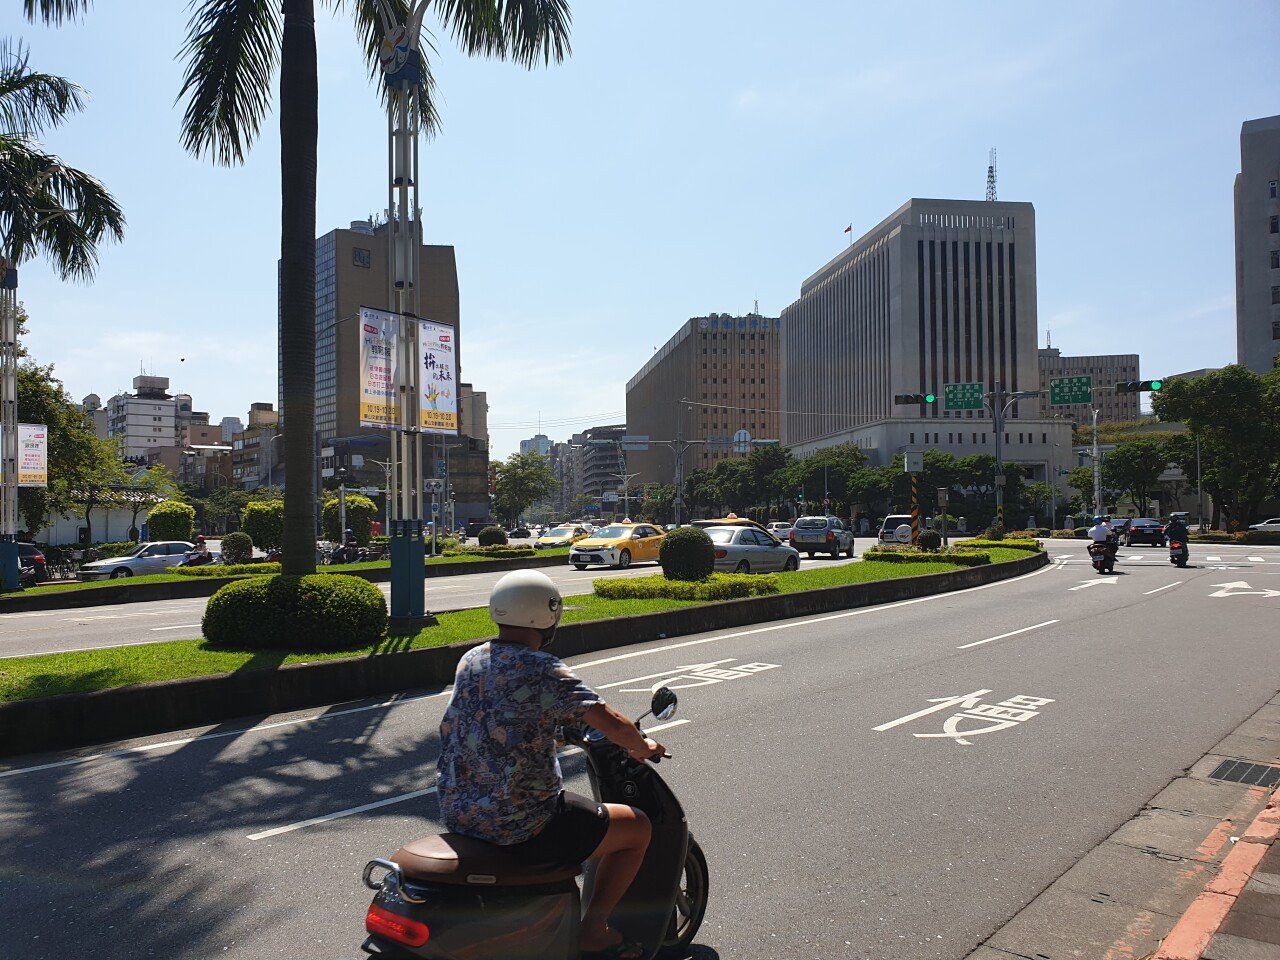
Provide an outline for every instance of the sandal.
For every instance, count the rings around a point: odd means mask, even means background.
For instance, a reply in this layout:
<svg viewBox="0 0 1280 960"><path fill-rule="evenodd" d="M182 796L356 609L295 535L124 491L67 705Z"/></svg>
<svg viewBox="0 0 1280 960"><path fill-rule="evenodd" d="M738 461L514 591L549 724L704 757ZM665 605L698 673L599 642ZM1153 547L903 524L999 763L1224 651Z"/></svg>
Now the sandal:
<svg viewBox="0 0 1280 960"><path fill-rule="evenodd" d="M641 960L646 955L643 944L633 941L624 941L609 947L588 951L581 951L579 955L580 960Z"/></svg>

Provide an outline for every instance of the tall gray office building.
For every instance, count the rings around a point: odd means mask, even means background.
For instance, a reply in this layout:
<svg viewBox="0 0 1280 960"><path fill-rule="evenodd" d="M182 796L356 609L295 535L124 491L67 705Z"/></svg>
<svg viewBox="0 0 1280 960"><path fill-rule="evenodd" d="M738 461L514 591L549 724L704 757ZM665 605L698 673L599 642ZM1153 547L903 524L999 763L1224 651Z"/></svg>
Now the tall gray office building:
<svg viewBox="0 0 1280 960"><path fill-rule="evenodd" d="M1237 361L1259 374L1271 370L1280 351L1280 115L1244 122L1240 133L1241 172L1236 176L1234 186L1237 319Z"/></svg>
<svg viewBox="0 0 1280 960"><path fill-rule="evenodd" d="M983 390L1038 390L1035 217L1031 203L912 199L806 280L798 300L782 312L784 360L781 373L781 441L800 455L837 443L854 442L864 449L871 463L887 463L898 452L936 448L959 456L992 452L994 441L990 414L983 410L945 410L943 399L946 384L980 383ZM1038 480L1050 475L1053 461L1064 462L1070 451L1070 428L1066 421L1041 419L1041 400L1032 397L1012 405L1005 428L1005 459L1027 465ZM938 400L933 405L896 406L895 393L934 393Z"/></svg>

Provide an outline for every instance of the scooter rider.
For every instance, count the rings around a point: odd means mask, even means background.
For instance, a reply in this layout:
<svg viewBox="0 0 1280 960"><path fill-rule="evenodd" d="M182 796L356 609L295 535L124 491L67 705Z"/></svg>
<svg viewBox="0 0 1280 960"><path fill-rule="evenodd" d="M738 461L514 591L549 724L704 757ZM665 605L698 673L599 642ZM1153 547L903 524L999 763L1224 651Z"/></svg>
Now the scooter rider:
<svg viewBox="0 0 1280 960"><path fill-rule="evenodd" d="M1182 544L1189 558L1189 530L1182 516L1173 516L1165 527L1164 533L1167 541L1171 543L1176 541Z"/></svg>
<svg viewBox="0 0 1280 960"><path fill-rule="evenodd" d="M583 959L633 960L644 955L640 944L626 943L608 926L608 918L636 876L651 838L651 824L644 813L624 804L603 804L565 791L556 752L555 727L584 722L640 760L668 755L660 744L642 735L633 723L609 706L545 648L552 641L562 613L562 595L547 576L531 569L508 573L493 588L488 609L499 630L498 638L469 651L459 662L453 694L441 724L437 787L442 817L449 830L503 846L508 853L535 863L577 864L599 858L593 892L582 919L580 941Z"/></svg>
<svg viewBox="0 0 1280 960"><path fill-rule="evenodd" d="M1118 536L1105 517L1095 516L1093 520L1094 526L1089 529L1088 535L1093 545L1100 545L1114 556L1118 548Z"/></svg>

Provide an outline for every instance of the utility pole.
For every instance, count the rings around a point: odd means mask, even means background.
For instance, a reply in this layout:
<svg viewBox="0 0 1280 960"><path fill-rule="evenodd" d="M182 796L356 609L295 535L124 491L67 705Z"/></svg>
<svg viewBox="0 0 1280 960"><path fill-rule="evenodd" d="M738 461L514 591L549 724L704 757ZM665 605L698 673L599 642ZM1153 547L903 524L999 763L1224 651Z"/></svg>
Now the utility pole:
<svg viewBox="0 0 1280 960"><path fill-rule="evenodd" d="M610 476L619 480L623 488L623 494L622 498L624 507L624 516L630 517L629 502L629 487L630 481L636 477L640 476L640 473L622 473L618 474L611 474Z"/></svg>
<svg viewBox="0 0 1280 960"><path fill-rule="evenodd" d="M15 590L19 588L19 569L17 541L18 505L17 371L18 353L17 318L17 265L6 258L0 257L0 472L4 473L0 487L0 589Z"/></svg>
<svg viewBox="0 0 1280 960"><path fill-rule="evenodd" d="M997 523L1004 524L1004 496L1005 476L1003 468L1003 436L1006 413L1019 400L1039 396L1042 391L1004 391L1000 381L995 381L994 390L984 394L984 403L992 414L995 437L995 448L996 469L994 477L997 518Z"/></svg>
<svg viewBox="0 0 1280 960"><path fill-rule="evenodd" d="M339 541L345 549L346 543L346 531L347 527L346 516L346 493L345 489L346 469L339 467L336 472L339 482L339 533L338 537Z"/></svg>
<svg viewBox="0 0 1280 960"><path fill-rule="evenodd" d="M1098 440L1097 423L1100 410L1091 404L1092 420L1092 447L1093 475L1094 505L1094 516L1103 516L1102 501L1102 478L1100 449Z"/></svg>

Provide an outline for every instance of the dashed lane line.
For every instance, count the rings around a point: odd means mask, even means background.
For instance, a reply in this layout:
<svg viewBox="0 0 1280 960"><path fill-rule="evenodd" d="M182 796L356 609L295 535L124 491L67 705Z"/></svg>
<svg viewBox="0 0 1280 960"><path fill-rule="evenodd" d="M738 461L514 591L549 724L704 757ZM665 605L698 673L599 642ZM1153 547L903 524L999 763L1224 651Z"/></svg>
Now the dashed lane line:
<svg viewBox="0 0 1280 960"><path fill-rule="evenodd" d="M1058 619L1047 621L993 637L958 646L957 649L963 650L978 646L1024 633L1060 622Z"/></svg>
<svg viewBox="0 0 1280 960"><path fill-rule="evenodd" d="M1176 581L1153 590L1147 591L1142 595L1151 595L1180 585L1184 581Z"/></svg>

